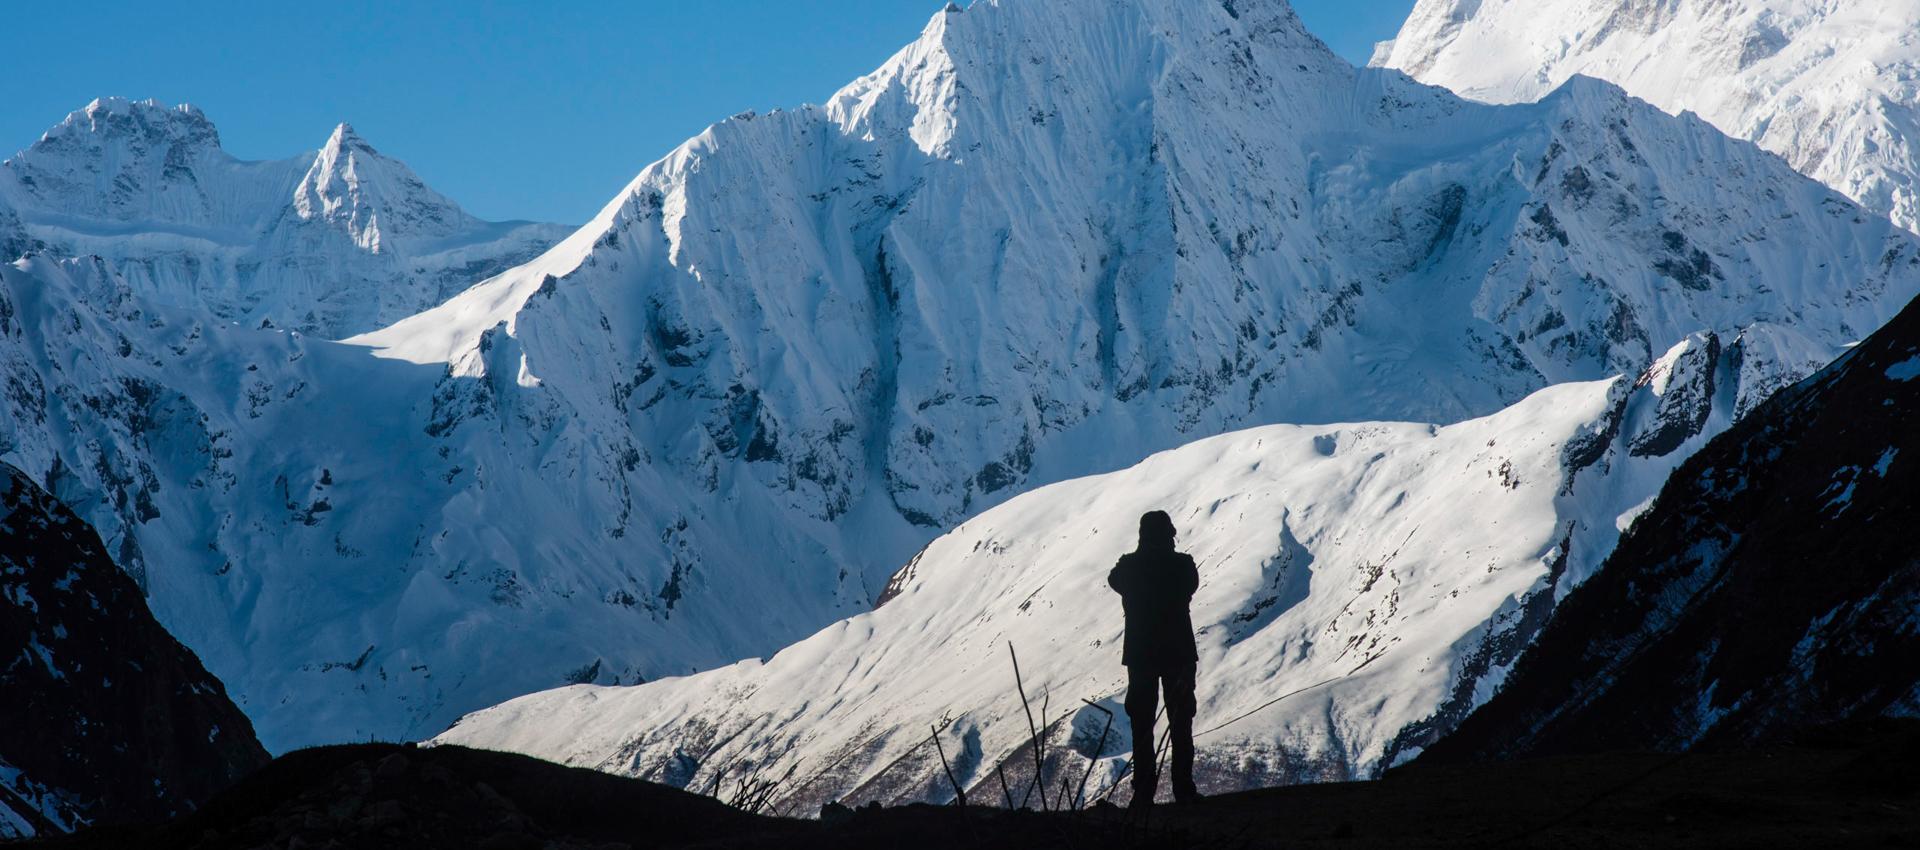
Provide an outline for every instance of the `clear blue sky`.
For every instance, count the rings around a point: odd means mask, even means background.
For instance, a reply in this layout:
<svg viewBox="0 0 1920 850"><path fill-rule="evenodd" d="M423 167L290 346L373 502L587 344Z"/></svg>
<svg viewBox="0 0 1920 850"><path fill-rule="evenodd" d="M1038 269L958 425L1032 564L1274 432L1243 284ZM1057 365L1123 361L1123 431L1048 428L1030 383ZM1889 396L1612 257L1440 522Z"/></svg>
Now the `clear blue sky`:
<svg viewBox="0 0 1920 850"><path fill-rule="evenodd" d="M373 145L408 162L431 184L480 216L583 222L640 169L710 123L738 112L818 102L910 41L945 0L643 0L547 3L529 0L276 2L46 0L11 4L1 19L0 149L9 154L97 95L196 103L217 123L227 150L244 159L276 158L319 147L337 122L347 120ZM1415 0L1294 0L1310 29L1351 60L1363 63L1373 41L1391 37Z"/></svg>

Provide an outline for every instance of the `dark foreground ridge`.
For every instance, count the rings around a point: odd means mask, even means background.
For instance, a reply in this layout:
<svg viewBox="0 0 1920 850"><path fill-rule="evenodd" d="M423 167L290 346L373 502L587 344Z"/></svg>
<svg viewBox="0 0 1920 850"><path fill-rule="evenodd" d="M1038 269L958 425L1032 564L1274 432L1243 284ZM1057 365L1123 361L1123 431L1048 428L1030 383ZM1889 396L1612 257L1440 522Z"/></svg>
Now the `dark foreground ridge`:
<svg viewBox="0 0 1920 850"><path fill-rule="evenodd" d="M647 847L775 848L1130 847L1266 848L1585 847L1920 847L1920 786L1912 767L1920 758L1920 722L1889 720L1823 731L1792 744L1745 752L1592 755L1496 764L1413 766L1373 782L1282 788L1232 794L1132 815L1115 808L1052 814L921 805L853 811L820 822L757 816L676 789L504 753L380 744L327 747L288 754L197 812L162 827L97 830L28 845L49 848L484 848L488 850Z"/></svg>
<svg viewBox="0 0 1920 850"><path fill-rule="evenodd" d="M164 819L187 811L269 761L246 716L230 701L222 684L154 619L137 584L111 560L94 530L17 468L0 462L0 837L59 832L80 824Z"/></svg>

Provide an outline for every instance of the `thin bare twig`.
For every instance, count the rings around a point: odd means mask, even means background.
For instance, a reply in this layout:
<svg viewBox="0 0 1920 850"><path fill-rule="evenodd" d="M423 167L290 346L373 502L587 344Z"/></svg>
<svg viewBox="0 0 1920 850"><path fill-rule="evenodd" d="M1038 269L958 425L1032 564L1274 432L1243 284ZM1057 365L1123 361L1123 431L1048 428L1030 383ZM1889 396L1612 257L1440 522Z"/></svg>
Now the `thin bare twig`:
<svg viewBox="0 0 1920 850"><path fill-rule="evenodd" d="M1039 746L1040 731L1035 723L1028 698L1025 691L1014 645L1009 641L1009 650L1016 678L1016 686L1023 703L1023 707L1030 730L1030 747L1034 750L1035 762L1035 774L1022 798L1020 807L1024 809L1034 790L1044 780L1043 767ZM1044 787L1041 790L1041 807L1043 811L1048 810Z"/></svg>
<svg viewBox="0 0 1920 850"><path fill-rule="evenodd" d="M936 727L930 726L931 736L948 779L955 792L958 805L963 808L967 805L965 791L959 786L948 761L944 754L944 748L938 737L939 731Z"/></svg>
<svg viewBox="0 0 1920 850"><path fill-rule="evenodd" d="M1053 810L1048 799L1044 771L1046 748L1052 724L1048 720L1050 713L1050 688L1043 692L1043 703L1040 715L1042 727L1041 733L1034 742L1036 762L1041 766L1036 769L1036 783L1041 801L1041 807L1044 812Z"/></svg>
<svg viewBox="0 0 1920 850"><path fill-rule="evenodd" d="M1110 710L1091 701L1083 699L1083 703L1100 711L1106 715L1106 720L1101 734L1092 753L1088 758L1088 764L1074 796L1074 809L1080 809L1086 807L1085 790L1091 774L1101 755L1104 750L1104 744L1113 723L1114 715Z"/></svg>

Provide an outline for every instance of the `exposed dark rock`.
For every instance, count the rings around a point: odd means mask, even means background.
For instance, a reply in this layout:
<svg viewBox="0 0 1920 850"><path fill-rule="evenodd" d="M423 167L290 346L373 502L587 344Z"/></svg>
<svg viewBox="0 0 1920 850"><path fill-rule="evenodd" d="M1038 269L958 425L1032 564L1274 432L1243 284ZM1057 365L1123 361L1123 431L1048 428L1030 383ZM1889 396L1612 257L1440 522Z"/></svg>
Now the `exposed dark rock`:
<svg viewBox="0 0 1920 850"><path fill-rule="evenodd" d="M1665 456L1702 432L1712 412L1716 371L1719 367L1721 348L1717 336L1709 333L1689 339L1684 350L1656 365L1637 382L1642 386L1658 381L1666 382L1654 412L1655 422L1641 430L1631 443L1630 452L1636 456Z"/></svg>
<svg viewBox="0 0 1920 850"><path fill-rule="evenodd" d="M185 813L268 760L248 720L227 697L223 685L154 620L136 583L110 560L97 534L19 470L0 463L0 749L0 838L8 835L8 812L34 832L56 831L81 824L152 820Z"/></svg>

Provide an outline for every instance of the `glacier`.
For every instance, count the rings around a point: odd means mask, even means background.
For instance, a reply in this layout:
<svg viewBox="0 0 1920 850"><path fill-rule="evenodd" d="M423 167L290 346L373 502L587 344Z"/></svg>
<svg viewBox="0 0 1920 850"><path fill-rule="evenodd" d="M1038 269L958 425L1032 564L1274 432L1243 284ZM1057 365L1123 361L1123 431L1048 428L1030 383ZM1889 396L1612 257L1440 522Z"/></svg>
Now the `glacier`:
<svg viewBox="0 0 1920 850"><path fill-rule="evenodd" d="M0 269L0 453L80 512L148 591L157 617L223 678L271 751L329 741L429 737L472 710L559 685L649 683L766 655L873 607L904 562L941 534L1033 487L1126 467L1152 454L1252 426L1346 422L1460 423L1497 414L1553 386L1641 375L1669 352L1720 377L1683 380L1634 457L1675 458L1700 436L1863 338L1920 289L1920 244L1907 232L1697 119L1671 116L1600 81L1577 78L1534 105L1494 107L1334 57L1279 0L986 0L937 13L917 41L822 105L728 118L641 171L594 219L531 260L475 283L437 306L336 342L287 320L233 322L155 290L138 266L44 249ZM285 192L346 240L398 245L409 232L376 216L289 171ZM1571 512L1593 544L1572 550L1570 571L1603 555L1623 512L1654 494L1657 476L1604 477L1624 492ZM1383 719L1345 759L1358 771L1401 733ZM1425 716L1410 702L1388 719Z"/></svg>
<svg viewBox="0 0 1920 850"><path fill-rule="evenodd" d="M1378 46L1373 61L1484 101L1508 103L1536 100L1576 74L1603 78L1670 112L1692 111L1730 135L1748 139L1783 157L1796 168L1909 229L1920 229L1920 56L1912 35L1920 26L1920 1L1896 0L1848 3L1828 0L1682 0L1657 4L1632 0L1420 0L1396 38Z"/></svg>

